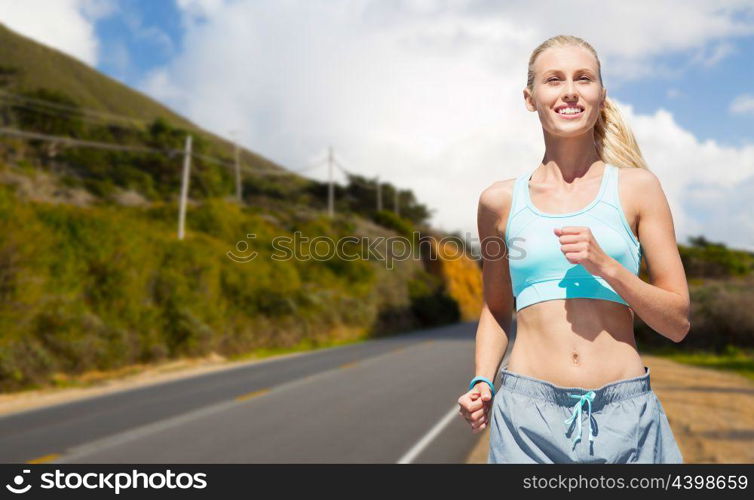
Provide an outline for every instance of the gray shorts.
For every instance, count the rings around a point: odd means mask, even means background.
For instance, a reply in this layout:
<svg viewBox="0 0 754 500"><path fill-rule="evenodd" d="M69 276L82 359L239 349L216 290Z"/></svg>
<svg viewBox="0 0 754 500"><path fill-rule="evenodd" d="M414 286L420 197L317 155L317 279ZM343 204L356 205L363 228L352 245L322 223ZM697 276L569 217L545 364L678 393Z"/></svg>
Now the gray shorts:
<svg viewBox="0 0 754 500"><path fill-rule="evenodd" d="M488 463L683 463L683 459L660 401L651 389L649 367L645 367L645 375L617 381L592 390L578 387L561 387L543 380L511 372L505 369L501 370L501 385L494 398L490 414L490 444Z"/></svg>

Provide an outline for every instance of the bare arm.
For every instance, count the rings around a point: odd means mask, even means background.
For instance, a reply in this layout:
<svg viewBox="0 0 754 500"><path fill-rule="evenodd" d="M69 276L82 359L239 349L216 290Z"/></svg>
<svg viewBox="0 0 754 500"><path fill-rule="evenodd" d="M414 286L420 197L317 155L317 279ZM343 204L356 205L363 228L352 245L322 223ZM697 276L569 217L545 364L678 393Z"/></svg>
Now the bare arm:
<svg viewBox="0 0 754 500"><path fill-rule="evenodd" d="M659 333L675 342L683 341L690 328L690 301L687 281L677 245L671 211L659 181L655 174L646 170L640 170L631 180L633 192L641 193L638 234L644 251L651 284L645 282L612 259L603 277L647 325Z"/></svg>
<svg viewBox="0 0 754 500"><path fill-rule="evenodd" d="M484 302L476 334L475 373L493 380L507 348L512 322L513 301L508 264L508 256L503 237L511 200L511 180L493 184L481 194L478 209L478 228L483 260L483 284Z"/></svg>

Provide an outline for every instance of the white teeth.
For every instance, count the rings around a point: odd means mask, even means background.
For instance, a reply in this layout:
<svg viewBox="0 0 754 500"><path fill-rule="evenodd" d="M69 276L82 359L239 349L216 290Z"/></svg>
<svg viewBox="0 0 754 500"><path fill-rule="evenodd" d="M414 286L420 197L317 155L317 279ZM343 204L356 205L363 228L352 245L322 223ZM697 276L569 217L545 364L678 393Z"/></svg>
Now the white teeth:
<svg viewBox="0 0 754 500"><path fill-rule="evenodd" d="M564 108L558 111L558 112L562 114L576 114L582 111L578 108Z"/></svg>

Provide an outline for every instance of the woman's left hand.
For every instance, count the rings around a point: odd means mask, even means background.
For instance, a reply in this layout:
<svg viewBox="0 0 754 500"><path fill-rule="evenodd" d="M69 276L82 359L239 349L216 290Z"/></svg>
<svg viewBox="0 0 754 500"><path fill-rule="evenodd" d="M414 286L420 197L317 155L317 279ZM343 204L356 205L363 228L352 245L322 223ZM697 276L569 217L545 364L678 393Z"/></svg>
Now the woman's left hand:
<svg viewBox="0 0 754 500"><path fill-rule="evenodd" d="M577 226L567 226L560 228L554 228L555 235L558 236L561 246L561 250L569 262L573 264L581 264L587 271L593 275L602 277L610 263L613 259L604 253L594 237L589 227Z"/></svg>

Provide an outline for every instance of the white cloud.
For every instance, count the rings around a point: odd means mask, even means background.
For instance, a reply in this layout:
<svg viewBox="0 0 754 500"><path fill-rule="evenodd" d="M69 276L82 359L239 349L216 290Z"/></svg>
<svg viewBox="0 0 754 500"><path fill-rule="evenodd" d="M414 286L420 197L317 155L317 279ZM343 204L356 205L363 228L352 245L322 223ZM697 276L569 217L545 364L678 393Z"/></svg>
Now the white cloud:
<svg viewBox="0 0 754 500"><path fill-rule="evenodd" d="M177 6L189 17L193 20L204 18L213 14L223 7L225 3L224 0L176 0Z"/></svg>
<svg viewBox="0 0 754 500"><path fill-rule="evenodd" d="M96 66L99 43L93 26L96 20L109 14L114 8L111 0L0 0L0 22L16 32L64 52L92 66Z"/></svg>
<svg viewBox="0 0 754 500"><path fill-rule="evenodd" d="M731 103L729 109L730 112L736 114L750 114L754 113L754 96L746 94L743 94L736 97Z"/></svg>
<svg viewBox="0 0 754 500"><path fill-rule="evenodd" d="M708 68L713 66L726 57L736 52L737 50L734 44L724 41L715 45L708 50L703 49L697 52L697 53L691 60L692 63L696 63Z"/></svg>
<svg viewBox="0 0 754 500"><path fill-rule="evenodd" d="M569 2L566 10L562 2L402 2L383 0L234 1L180 0L179 5L185 8L183 51L167 66L148 76L140 87L215 132L227 136L230 130L242 130L242 144L295 170L308 166L304 163L332 144L346 166L363 175L374 176L414 190L420 200L437 210L433 222L446 230L460 230L474 235L478 194L493 181L511 177L539 164L544 148L538 116L525 110L522 99L529 53L540 41L559 33L573 33L590 41L601 55L607 88L646 74L672 75L680 70L661 66L656 59L672 53L691 53L688 65L720 60L730 49L728 38L754 32L734 9L754 6L749 2L728 2L722 5L699 1L637 2ZM672 205L679 241L689 234L725 232L718 237L733 245L752 246L752 235L721 224L708 224L693 211L700 205L685 203L691 182L705 182L724 191L733 189L754 173L754 153L751 148L726 148L709 141L701 143L662 109L651 115L638 115L626 104L622 104L651 169L658 174ZM587 14L591 22L573 23Z"/></svg>
<svg viewBox="0 0 754 500"><path fill-rule="evenodd" d="M754 144L738 148L720 145L714 140L699 141L695 136L675 122L670 112L660 109L652 115L636 115L630 106L622 106L626 118L632 125L636 138L651 169L659 178L670 203L679 242L685 243L687 236L703 234L709 239L723 241L734 247L754 250L754 211L749 203L745 205L741 202L754 196L751 183L754 176ZM709 210L714 203L714 211Z"/></svg>
<svg viewBox="0 0 754 500"><path fill-rule="evenodd" d="M734 185L711 182L707 184L694 182L690 183L685 193L684 204L688 211L697 215L695 222L705 230L696 234L704 234L707 240L734 243L735 247L754 251L754 221L752 203L754 196L754 175L750 175L745 179ZM731 235L741 235L737 238L731 239Z"/></svg>

